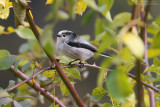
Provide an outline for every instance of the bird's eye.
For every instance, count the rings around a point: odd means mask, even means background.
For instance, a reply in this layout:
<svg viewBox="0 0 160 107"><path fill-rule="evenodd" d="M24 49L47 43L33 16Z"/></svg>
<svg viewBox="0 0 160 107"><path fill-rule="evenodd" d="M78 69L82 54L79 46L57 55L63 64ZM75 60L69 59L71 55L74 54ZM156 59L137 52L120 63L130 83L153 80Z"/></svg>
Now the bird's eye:
<svg viewBox="0 0 160 107"><path fill-rule="evenodd" d="M67 35L64 34L61 36L65 37Z"/></svg>

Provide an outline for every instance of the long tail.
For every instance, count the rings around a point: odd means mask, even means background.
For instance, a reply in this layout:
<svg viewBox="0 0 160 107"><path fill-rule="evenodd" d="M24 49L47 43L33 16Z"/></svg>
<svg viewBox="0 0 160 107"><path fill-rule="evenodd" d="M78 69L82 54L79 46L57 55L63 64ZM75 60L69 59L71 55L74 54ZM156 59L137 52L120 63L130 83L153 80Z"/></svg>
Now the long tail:
<svg viewBox="0 0 160 107"><path fill-rule="evenodd" d="M98 54L104 57L110 57L110 55L105 53L100 53L102 54Z"/></svg>

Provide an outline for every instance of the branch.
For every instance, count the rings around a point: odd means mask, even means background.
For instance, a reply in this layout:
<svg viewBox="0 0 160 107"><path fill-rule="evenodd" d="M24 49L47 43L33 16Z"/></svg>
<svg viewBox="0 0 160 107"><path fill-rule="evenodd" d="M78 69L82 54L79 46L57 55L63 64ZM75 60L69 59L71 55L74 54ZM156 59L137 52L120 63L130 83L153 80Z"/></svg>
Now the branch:
<svg viewBox="0 0 160 107"><path fill-rule="evenodd" d="M45 91L47 90L43 88L39 88L41 87L37 84L36 83L32 84L32 81L30 79L34 78L32 77L28 78L26 75L19 70L15 71L14 69L14 65L13 67L12 65L10 69L12 72L13 73L22 80L24 80L25 80L25 82L24 81L22 82L25 83L26 82L26 83L34 89L39 92L50 101L53 102L54 101L58 104L59 104L60 107L64 107L66 106L62 104L57 97L55 97L50 93L47 91ZM14 88L12 86L12 88L7 90L7 91L11 91L11 89L14 89L15 87L14 85ZM40 70L43 71L45 70Z"/></svg>
<svg viewBox="0 0 160 107"><path fill-rule="evenodd" d="M22 82L7 90L7 92L8 92L16 88L26 82L32 79L33 78L34 78L39 74L43 72L45 70L52 69L56 69L54 67L50 68L50 67L46 68L45 68L39 71L33 75ZM160 93L160 89L157 88L152 85L149 84L143 81L141 81L142 84L147 87L155 91L156 92ZM93 68L99 70L102 68L98 66L97 65L85 64L84 64L84 68L85 67ZM129 73L127 73L128 76L135 80L136 80L136 76L133 75ZM62 66L62 68L67 68L72 66L69 65L64 65L66 66ZM80 64L74 64L74 67L79 67L82 65ZM110 72L114 70L106 69L106 72Z"/></svg>
<svg viewBox="0 0 160 107"><path fill-rule="evenodd" d="M143 39L145 48L144 58L145 60L144 64L147 65L149 64L148 59L147 51L148 51L147 36L147 29L146 31L147 23L147 17L151 7L151 0L148 0L148 2L146 7L144 10L144 7L141 7L141 20L144 22L145 26L141 28L141 38ZM153 90L148 89L150 101L150 107L155 107L155 103L154 92ZM147 70L146 75L152 76L151 75L149 71L148 72ZM148 66L144 66L145 69L149 67ZM152 84L151 85L152 87Z"/></svg>
<svg viewBox="0 0 160 107"><path fill-rule="evenodd" d="M86 107L85 106L80 97L76 91L73 85L72 85L67 77L63 71L61 67L57 61L56 60L54 56L50 56L44 49L43 46L42 48L46 54L53 65L55 64L56 66L55 68L56 70L63 82L64 83L71 94L78 106L82 107ZM40 34L33 19L32 18L29 12L29 9L27 9L26 12L26 16L28 21L30 25L30 27L38 41L41 46L40 39Z"/></svg>

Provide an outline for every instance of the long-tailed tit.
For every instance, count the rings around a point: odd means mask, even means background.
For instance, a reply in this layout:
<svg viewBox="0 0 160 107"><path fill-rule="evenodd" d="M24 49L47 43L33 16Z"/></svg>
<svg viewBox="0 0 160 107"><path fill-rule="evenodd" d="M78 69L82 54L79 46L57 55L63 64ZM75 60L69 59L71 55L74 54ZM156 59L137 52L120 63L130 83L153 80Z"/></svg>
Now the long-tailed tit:
<svg viewBox="0 0 160 107"><path fill-rule="evenodd" d="M90 58L94 55L95 52L97 52L97 47L91 44L85 40L80 38L80 36L79 36L75 33L71 31L65 30L61 30L63 31L58 32L57 36L56 51L57 55L64 55L76 60L79 60L84 61ZM101 55L106 57L110 57L108 55L100 54Z"/></svg>

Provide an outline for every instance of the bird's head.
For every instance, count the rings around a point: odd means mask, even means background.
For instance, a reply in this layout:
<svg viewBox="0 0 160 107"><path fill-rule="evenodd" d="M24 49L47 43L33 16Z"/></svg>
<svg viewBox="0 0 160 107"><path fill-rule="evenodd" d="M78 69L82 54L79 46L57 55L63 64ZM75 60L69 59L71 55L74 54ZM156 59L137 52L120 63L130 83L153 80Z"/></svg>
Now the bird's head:
<svg viewBox="0 0 160 107"><path fill-rule="evenodd" d="M77 36L78 35L73 32L68 30L61 30L63 31L59 31L57 35L57 40L67 41L72 40L74 40Z"/></svg>

